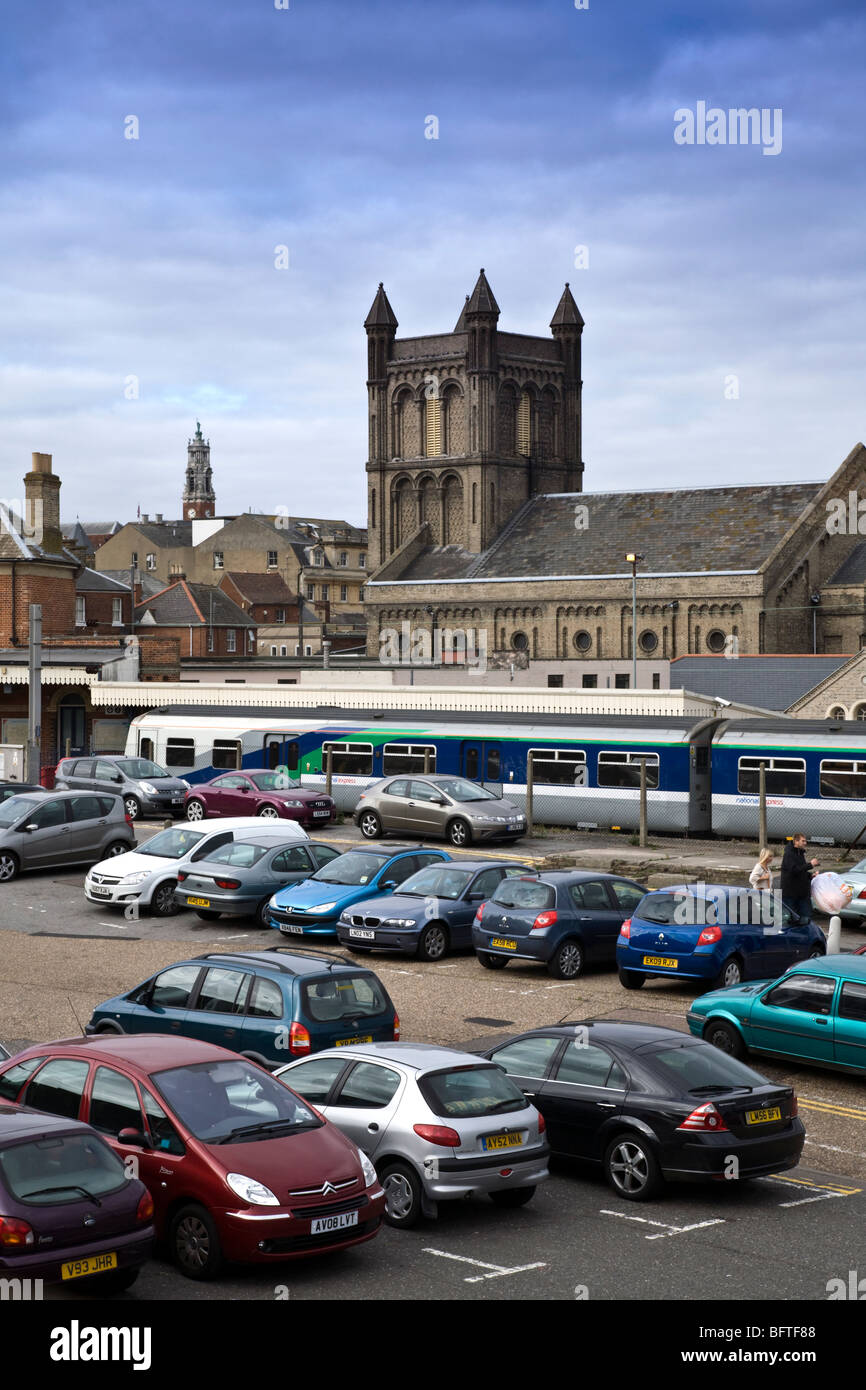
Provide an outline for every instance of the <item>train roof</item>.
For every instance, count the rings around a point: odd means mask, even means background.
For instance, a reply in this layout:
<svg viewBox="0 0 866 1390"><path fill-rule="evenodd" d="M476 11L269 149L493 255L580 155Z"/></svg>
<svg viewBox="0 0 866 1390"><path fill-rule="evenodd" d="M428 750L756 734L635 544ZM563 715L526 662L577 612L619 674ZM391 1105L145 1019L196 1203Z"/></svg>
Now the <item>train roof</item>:
<svg viewBox="0 0 866 1390"><path fill-rule="evenodd" d="M248 706L194 705L171 705L147 711L133 721L139 725L149 718L237 719L252 725L262 722L277 724L299 721L360 724L377 722L386 725L473 724L563 728L637 729L657 732L668 729L686 733L705 722L705 717L665 715L601 715L593 713L534 713L524 715L510 711L403 710L359 709L346 710L338 706L285 707L252 709Z"/></svg>
<svg viewBox="0 0 866 1390"><path fill-rule="evenodd" d="M814 742L816 738L842 743L853 741L861 743L866 735L866 722L858 720L807 719L782 719L736 720L725 720L714 733L714 742L750 743L776 736L783 742Z"/></svg>

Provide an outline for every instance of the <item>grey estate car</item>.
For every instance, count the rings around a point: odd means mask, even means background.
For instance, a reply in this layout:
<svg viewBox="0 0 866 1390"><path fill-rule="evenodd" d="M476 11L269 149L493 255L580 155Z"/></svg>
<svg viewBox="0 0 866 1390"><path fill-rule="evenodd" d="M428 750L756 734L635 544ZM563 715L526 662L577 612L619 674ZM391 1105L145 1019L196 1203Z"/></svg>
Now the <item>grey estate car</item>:
<svg viewBox="0 0 866 1390"><path fill-rule="evenodd" d="M438 1201L485 1194L498 1206L512 1208L527 1204L539 1182L547 1177L549 1149L542 1117L504 1070L473 1055L443 1047L419 1043L383 1042L331 1048L278 1069L275 1074L340 1128L373 1161L386 1196L386 1221L395 1226L409 1228L422 1216L436 1217Z"/></svg>
<svg viewBox="0 0 866 1390"><path fill-rule="evenodd" d="M432 835L443 836L454 846L465 846L475 841L518 838L526 833L526 816L519 807L461 776L436 775L397 776L384 779L361 794L353 817L365 838L374 839L392 830L403 834L414 832L426 838Z"/></svg>
<svg viewBox="0 0 866 1390"><path fill-rule="evenodd" d="M51 793L44 792L11 797L0 805L0 881L8 881L15 878L19 871L88 863L122 854L134 846L134 837L121 800L117 795L101 795L64 791Z"/></svg>
<svg viewBox="0 0 866 1390"><path fill-rule="evenodd" d="M145 815L183 815L186 792L190 785L185 779L177 778L149 759L135 756L104 755L63 759L55 771L55 787L59 789L89 790L122 796L126 812L133 822Z"/></svg>

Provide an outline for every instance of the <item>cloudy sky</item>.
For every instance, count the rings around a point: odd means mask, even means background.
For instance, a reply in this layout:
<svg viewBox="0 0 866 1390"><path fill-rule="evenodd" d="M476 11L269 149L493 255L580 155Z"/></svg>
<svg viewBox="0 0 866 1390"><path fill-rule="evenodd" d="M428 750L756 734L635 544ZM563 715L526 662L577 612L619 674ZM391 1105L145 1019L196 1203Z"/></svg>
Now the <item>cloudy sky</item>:
<svg viewBox="0 0 866 1390"><path fill-rule="evenodd" d="M0 481L5 496L18 497L31 450L51 452L63 481L63 519L129 519L140 509L178 516L188 437L198 416L210 438L219 511L261 509L365 519L366 351L362 322L382 279L405 335L451 329L482 264L500 304L502 329L544 333L566 279L584 314L584 449L587 489L825 478L866 432L864 198L866 15L861 0L763 0L709 5L703 0L523 0L92 0L7 1L0 67L0 266ZM765 155L761 145L676 144L674 112L707 107L781 109L782 151ZM288 247L288 268L274 265L278 246Z"/></svg>

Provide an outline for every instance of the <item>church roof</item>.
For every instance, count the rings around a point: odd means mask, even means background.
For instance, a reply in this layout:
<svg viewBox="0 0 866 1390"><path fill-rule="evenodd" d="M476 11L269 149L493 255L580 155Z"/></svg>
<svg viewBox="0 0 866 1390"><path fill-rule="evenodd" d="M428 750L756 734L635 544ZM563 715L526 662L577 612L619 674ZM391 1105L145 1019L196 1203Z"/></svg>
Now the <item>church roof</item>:
<svg viewBox="0 0 866 1390"><path fill-rule="evenodd" d="M866 582L866 542L860 542L851 551L826 583L830 585L860 585Z"/></svg>
<svg viewBox="0 0 866 1390"><path fill-rule="evenodd" d="M364 324L365 328L384 327L395 329L398 325L398 321L389 302L382 282L380 282L377 292Z"/></svg>
<svg viewBox="0 0 866 1390"><path fill-rule="evenodd" d="M670 687L747 704L753 704L783 712L848 662L851 658L843 654L741 655L735 661L721 655L687 655L673 660L670 665Z"/></svg>
<svg viewBox="0 0 866 1390"><path fill-rule="evenodd" d="M484 268L481 268L477 282L470 298L464 309L464 314L474 314L481 313L499 316L500 310L486 277Z"/></svg>
<svg viewBox="0 0 866 1390"><path fill-rule="evenodd" d="M585 324L567 281L565 287L550 324L551 328L567 326L574 326L582 328Z"/></svg>
<svg viewBox="0 0 866 1390"><path fill-rule="evenodd" d="M454 579L464 577L472 563L478 559L477 554L464 550L460 545L447 545L428 548L415 557L401 575L401 579L417 581L435 579Z"/></svg>

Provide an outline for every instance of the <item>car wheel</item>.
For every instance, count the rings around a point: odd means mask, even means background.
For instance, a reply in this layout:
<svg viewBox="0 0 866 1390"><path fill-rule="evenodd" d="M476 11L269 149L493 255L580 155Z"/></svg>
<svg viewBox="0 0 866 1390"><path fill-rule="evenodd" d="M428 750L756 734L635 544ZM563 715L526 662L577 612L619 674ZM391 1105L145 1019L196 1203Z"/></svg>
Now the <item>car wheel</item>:
<svg viewBox="0 0 866 1390"><path fill-rule="evenodd" d="M268 897L259 904L255 915L258 925L263 928L270 928L269 913L270 898Z"/></svg>
<svg viewBox="0 0 866 1390"><path fill-rule="evenodd" d="M509 962L507 957L487 952L477 951L477 958L483 967L490 970L497 970L505 968Z"/></svg>
<svg viewBox="0 0 866 1390"><path fill-rule="evenodd" d="M825 950L819 945L816 944L805 959L812 960L823 958L825 954Z"/></svg>
<svg viewBox="0 0 866 1390"><path fill-rule="evenodd" d="M518 1208L528 1204L537 1189L533 1186L528 1187L516 1188L490 1193L491 1201L497 1206L503 1208Z"/></svg>
<svg viewBox="0 0 866 1390"><path fill-rule="evenodd" d="M17 875L19 871L19 862L16 855L10 851L3 850L0 854L0 882L13 880Z"/></svg>
<svg viewBox="0 0 866 1390"><path fill-rule="evenodd" d="M380 838L382 835L382 825L379 817L374 811L365 811L361 816L358 823L362 834L365 838L372 839Z"/></svg>
<svg viewBox="0 0 866 1390"><path fill-rule="evenodd" d="M656 1194L662 1183L661 1171L652 1149L643 1136L635 1134L621 1134L608 1146L604 1159L604 1170L609 1183L618 1194L624 1198L637 1201L647 1200Z"/></svg>
<svg viewBox="0 0 866 1390"><path fill-rule="evenodd" d="M563 980L578 978L583 973L584 965L584 954L582 944L571 937L562 942L548 962L547 966L548 972L553 978Z"/></svg>
<svg viewBox="0 0 866 1390"><path fill-rule="evenodd" d="M154 889L149 905L151 914L160 917L174 915L179 911L179 906L175 899L174 895L176 880L168 880L161 883Z"/></svg>
<svg viewBox="0 0 866 1390"><path fill-rule="evenodd" d="M197 909L195 915L202 920L207 921L216 921L221 915L220 911Z"/></svg>
<svg viewBox="0 0 866 1390"><path fill-rule="evenodd" d="M448 930L442 923L436 922L427 926L421 934L417 949L417 957L421 960L430 962L439 960L446 954L448 947Z"/></svg>
<svg viewBox="0 0 866 1390"><path fill-rule="evenodd" d="M279 812L275 807L268 805L260 808L256 813L259 818L272 819L279 819Z"/></svg>
<svg viewBox="0 0 866 1390"><path fill-rule="evenodd" d="M105 858L112 858L128 852L131 848L128 842L122 841L117 841L110 844L106 849L104 855Z"/></svg>
<svg viewBox="0 0 866 1390"><path fill-rule="evenodd" d="M713 989L732 988L738 986L742 983L743 977L742 965L737 957L733 956L726 960L712 985Z"/></svg>
<svg viewBox="0 0 866 1390"><path fill-rule="evenodd" d="M740 1034L732 1025L720 1020L711 1020L704 1028L702 1036L710 1044L736 1059L742 1060L748 1055L748 1049Z"/></svg>
<svg viewBox="0 0 866 1390"><path fill-rule="evenodd" d="M415 1171L405 1163L395 1163L383 1169L380 1180L385 1194L385 1220L392 1226L406 1228L415 1226L421 1214L421 1183Z"/></svg>
<svg viewBox="0 0 866 1390"><path fill-rule="evenodd" d="M470 844L472 839L472 834L468 823L463 819L459 818L450 822L447 828L447 839L453 845L459 847Z"/></svg>
<svg viewBox="0 0 866 1390"><path fill-rule="evenodd" d="M216 1227L209 1213L200 1205L190 1205L182 1208L174 1217L171 1223L169 1242L172 1255L183 1274L190 1278L204 1280L214 1278L222 1267L223 1257Z"/></svg>
<svg viewBox="0 0 866 1390"><path fill-rule="evenodd" d="M204 819L206 814L206 809L204 803L198 799L193 799L188 802L186 806L186 817L188 821L200 821Z"/></svg>
<svg viewBox="0 0 866 1390"><path fill-rule="evenodd" d="M112 1022L104 1022L97 1027L96 1032L104 1035L123 1035L124 1031L119 1024Z"/></svg>
<svg viewBox="0 0 866 1390"><path fill-rule="evenodd" d="M141 818L141 804L135 796L128 795L123 798L124 809L126 814L133 821Z"/></svg>
<svg viewBox="0 0 866 1390"><path fill-rule="evenodd" d="M621 985L625 988L631 990L635 990L640 988L644 985L646 977L643 973L629 970L619 969L619 980Z"/></svg>

